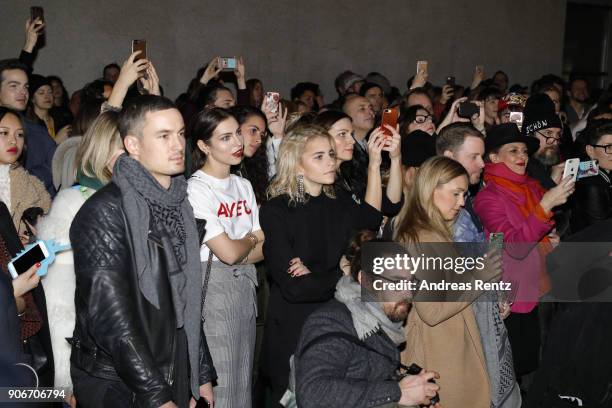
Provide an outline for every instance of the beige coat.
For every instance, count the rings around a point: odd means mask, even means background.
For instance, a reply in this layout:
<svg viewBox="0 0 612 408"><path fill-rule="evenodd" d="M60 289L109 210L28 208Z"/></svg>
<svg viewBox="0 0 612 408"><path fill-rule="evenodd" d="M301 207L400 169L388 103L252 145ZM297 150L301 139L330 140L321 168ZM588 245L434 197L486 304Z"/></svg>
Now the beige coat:
<svg viewBox="0 0 612 408"><path fill-rule="evenodd" d="M491 400L489 379L478 326L470 302L414 302L405 328L407 340L406 348L401 355L402 362L407 365L415 363L424 368L438 372L441 378L437 381L441 388L439 393L441 404L446 408L490 408ZM421 242L438 242L439 240L432 236L421 236Z"/></svg>
<svg viewBox="0 0 612 408"><path fill-rule="evenodd" d="M20 234L25 232L25 225L21 222L21 218L24 211L31 207L41 207L46 214L49 211L51 203L51 199L42 182L36 177L30 174L22 167L17 167L9 171L11 194L11 206L10 210L15 227Z"/></svg>

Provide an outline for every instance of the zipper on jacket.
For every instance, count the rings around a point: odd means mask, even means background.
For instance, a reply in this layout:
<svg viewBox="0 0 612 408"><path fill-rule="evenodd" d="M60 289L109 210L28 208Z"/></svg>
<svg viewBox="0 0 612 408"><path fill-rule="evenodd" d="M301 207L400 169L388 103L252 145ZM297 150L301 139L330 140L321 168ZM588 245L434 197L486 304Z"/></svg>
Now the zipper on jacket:
<svg viewBox="0 0 612 408"><path fill-rule="evenodd" d="M173 373L174 371L174 366L176 355L176 345L177 337L176 333L173 337L172 346L172 352L170 366L168 376L168 382L170 386L172 386L174 381Z"/></svg>

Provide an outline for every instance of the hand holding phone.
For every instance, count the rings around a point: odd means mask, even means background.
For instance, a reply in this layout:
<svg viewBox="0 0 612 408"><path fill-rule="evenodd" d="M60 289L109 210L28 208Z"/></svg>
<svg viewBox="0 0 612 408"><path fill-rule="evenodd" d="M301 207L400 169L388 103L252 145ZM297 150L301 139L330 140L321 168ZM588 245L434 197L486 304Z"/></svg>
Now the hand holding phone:
<svg viewBox="0 0 612 408"><path fill-rule="evenodd" d="M230 57L222 57L218 60L220 60L220 67L224 69L232 70L236 68L236 58Z"/></svg>
<svg viewBox="0 0 612 408"><path fill-rule="evenodd" d="M25 294L38 286L41 278L37 273L39 268L40 264L35 264L26 271L13 279L12 283L15 297L19 297Z"/></svg>
<svg viewBox="0 0 612 408"><path fill-rule="evenodd" d="M566 160L563 174L562 179L566 179L567 177L571 177L571 179L575 182L578 176L578 172L580 163L580 159L578 158L571 158L573 159L568 159Z"/></svg>
<svg viewBox="0 0 612 408"><path fill-rule="evenodd" d="M272 113L277 113L279 110L280 98L280 94L277 92L266 92L266 94L264 100L264 110L269 112Z"/></svg>
<svg viewBox="0 0 612 408"><path fill-rule="evenodd" d="M47 258L50 254L48 249L43 241L37 241L37 242L28 247L21 253L11 260L8 264L8 269L14 279L18 277L21 274L27 271L35 265L40 263Z"/></svg>
<svg viewBox="0 0 612 408"><path fill-rule="evenodd" d="M480 114L480 107L477 105L471 102L461 102L458 107L457 114L459 117L464 118L470 119L476 114Z"/></svg>

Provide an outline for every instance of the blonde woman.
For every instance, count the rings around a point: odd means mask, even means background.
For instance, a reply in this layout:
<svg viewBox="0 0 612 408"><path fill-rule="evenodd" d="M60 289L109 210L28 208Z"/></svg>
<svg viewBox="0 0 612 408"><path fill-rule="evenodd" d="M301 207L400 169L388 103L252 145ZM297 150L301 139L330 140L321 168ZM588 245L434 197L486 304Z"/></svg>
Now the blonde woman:
<svg viewBox="0 0 612 408"><path fill-rule="evenodd" d="M280 146L276 165L277 173L268 190L269 201L262 206L260 212L260 223L266 237L263 247L264 257L269 275L270 293L263 344L262 369L272 387L272 397L276 405L286 390L289 371L289 359L295 350L302 326L308 316L318 307L333 297L337 281L343 275L338 265L354 231L358 229L377 230L382 220L381 213L366 203L359 205L343 190L336 192L333 185L336 177L336 153L334 140L324 128L312 125L298 125L285 136Z"/></svg>
<svg viewBox="0 0 612 408"><path fill-rule="evenodd" d="M414 363L440 373L440 401L444 406L486 408L491 408L490 385L477 322L470 302L414 302L406 324L407 343L401 359L404 364ZM430 243L452 243L452 227L464 203L464 196L469 185L467 172L457 161L444 157L435 157L427 160L420 168L416 176L411 193L404 207L394 222L394 240L414 248L445 249L426 245ZM426 272L417 271L417 278L427 279Z"/></svg>
<svg viewBox="0 0 612 408"><path fill-rule="evenodd" d="M77 152L77 179L80 184L60 191L55 198L48 215L40 221L38 235L42 239L53 239L62 244L69 244L69 229L75 215L88 198L110 181L114 164L118 156L124 152L117 126L118 113L109 111L99 116L84 135ZM57 255L55 262L50 266L47 275L41 280L45 288L51 338L55 363L55 387L72 388L70 373L70 344L64 339L72 337L75 323L75 308L74 303L75 277L72 251L67 251Z"/></svg>

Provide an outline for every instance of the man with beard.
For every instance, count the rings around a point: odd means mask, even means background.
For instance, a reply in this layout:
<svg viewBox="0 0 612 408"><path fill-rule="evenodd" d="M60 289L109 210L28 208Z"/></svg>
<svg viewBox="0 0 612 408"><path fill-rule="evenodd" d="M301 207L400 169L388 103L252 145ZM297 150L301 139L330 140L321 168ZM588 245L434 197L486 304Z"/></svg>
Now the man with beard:
<svg viewBox="0 0 612 408"><path fill-rule="evenodd" d="M537 94L530 97L527 101L524 111L524 115L522 131L525 135L537 138L540 144L539 148L528 161L527 168L528 175L538 180L545 189L549 189L555 187L557 183L553 180L559 177L559 168L554 169L555 165L559 164L561 159L560 155L559 144L561 139L562 125L560 118L555 112L554 103L547 94Z"/></svg>
<svg viewBox="0 0 612 408"><path fill-rule="evenodd" d="M400 378L395 374L400 362L399 345L406 341L402 325L410 310L409 293L386 291L373 293L377 298L362 302L362 289L373 288L373 280L397 281L407 277L404 270L387 270L381 275L374 275L371 268L361 268L361 241L352 245L347 256L351 259L350 274L343 276L336 286L335 298L309 316L303 328L295 355L296 393L298 406L306 408L327 406L368 407L391 407L420 405L431 405L431 400L436 394L440 386L428 381L438 377L437 373L425 370L417 375L410 375ZM373 233L359 234L356 241L372 239Z"/></svg>

